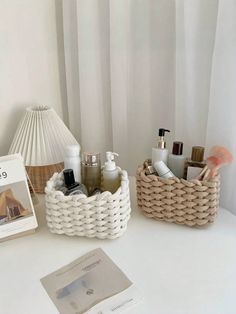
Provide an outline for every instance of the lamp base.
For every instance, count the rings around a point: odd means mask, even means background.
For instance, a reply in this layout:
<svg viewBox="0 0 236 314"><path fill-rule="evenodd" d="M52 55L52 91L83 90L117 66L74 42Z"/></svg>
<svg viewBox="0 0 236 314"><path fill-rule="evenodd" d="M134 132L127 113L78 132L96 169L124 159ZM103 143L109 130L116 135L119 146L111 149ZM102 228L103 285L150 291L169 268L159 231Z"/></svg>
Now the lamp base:
<svg viewBox="0 0 236 314"><path fill-rule="evenodd" d="M62 162L63 163L51 164L53 165L39 166L26 166L26 170L33 186L36 193L43 194L47 182L55 172L61 172L64 168L64 163Z"/></svg>

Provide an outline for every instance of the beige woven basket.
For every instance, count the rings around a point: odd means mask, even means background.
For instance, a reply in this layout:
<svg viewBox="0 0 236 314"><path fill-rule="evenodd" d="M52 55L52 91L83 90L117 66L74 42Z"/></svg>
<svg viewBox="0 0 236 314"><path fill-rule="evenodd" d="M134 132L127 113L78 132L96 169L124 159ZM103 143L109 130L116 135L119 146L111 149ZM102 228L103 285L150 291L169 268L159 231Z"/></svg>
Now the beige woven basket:
<svg viewBox="0 0 236 314"><path fill-rule="evenodd" d="M146 216L158 220L180 224L184 224L188 226L201 226L213 223L216 216L219 205L220 177L218 176L209 181L205 181L193 180L189 181L177 178L165 179L159 177L155 175L145 175L145 165L138 167L136 179L137 196L138 205Z"/></svg>
<svg viewBox="0 0 236 314"><path fill-rule="evenodd" d="M46 210L46 216L48 227L52 233L63 234L74 236L96 237L102 239L113 239L119 237L125 232L130 215L131 210L130 203L129 182L127 172L120 169L121 185L115 193L113 194L107 191L100 194L89 197L82 195L65 196L62 192L56 190L57 187L63 185L62 174L55 173L47 183L45 190Z"/></svg>

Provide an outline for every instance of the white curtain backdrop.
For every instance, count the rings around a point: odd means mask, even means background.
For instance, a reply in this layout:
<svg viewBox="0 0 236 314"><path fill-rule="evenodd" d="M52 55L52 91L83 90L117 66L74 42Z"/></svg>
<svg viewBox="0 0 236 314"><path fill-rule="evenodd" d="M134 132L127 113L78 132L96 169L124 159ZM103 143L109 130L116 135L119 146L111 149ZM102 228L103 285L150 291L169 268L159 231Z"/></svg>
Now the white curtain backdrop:
<svg viewBox="0 0 236 314"><path fill-rule="evenodd" d="M170 150L174 139L184 141L184 152L187 157L193 145L204 145L207 151L213 145L217 144L227 146L236 157L236 89L236 0L118 0L63 0L63 17L65 60L67 91L67 107L70 128L79 141L83 150L99 151L104 155L105 151L112 150L120 154L117 164L128 170L130 174L134 174L138 164L151 155L151 148L155 145L157 138L157 128L162 127L169 128L172 133L167 135L168 146ZM234 181L236 167L234 163L222 171L222 205L236 214L236 192Z"/></svg>

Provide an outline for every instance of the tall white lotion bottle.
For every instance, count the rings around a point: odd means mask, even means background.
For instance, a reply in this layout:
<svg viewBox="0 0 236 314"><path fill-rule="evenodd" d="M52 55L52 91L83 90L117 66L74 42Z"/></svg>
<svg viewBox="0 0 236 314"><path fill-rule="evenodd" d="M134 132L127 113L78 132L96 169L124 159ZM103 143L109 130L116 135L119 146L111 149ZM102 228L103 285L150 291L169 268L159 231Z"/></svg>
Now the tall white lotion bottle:
<svg viewBox="0 0 236 314"><path fill-rule="evenodd" d="M170 132L170 130L162 128L160 128L159 131L159 137L160 137L157 143L157 147L152 148L152 164L154 167L155 162L163 161L166 165L167 164L168 158L168 149L166 149L165 133L168 132Z"/></svg>
<svg viewBox="0 0 236 314"><path fill-rule="evenodd" d="M117 167L115 162L114 159L115 156L120 156L116 153L112 152L106 152L106 161L104 165L104 167L102 171L102 175L103 179L102 178L103 186L103 190L106 191L110 191L111 193L115 193L116 191L120 186L120 179L119 168Z"/></svg>
<svg viewBox="0 0 236 314"><path fill-rule="evenodd" d="M80 149L80 145L69 145L67 146L66 146L65 150L64 165L65 169L72 169L74 173L75 181L80 182L81 182L81 168Z"/></svg>

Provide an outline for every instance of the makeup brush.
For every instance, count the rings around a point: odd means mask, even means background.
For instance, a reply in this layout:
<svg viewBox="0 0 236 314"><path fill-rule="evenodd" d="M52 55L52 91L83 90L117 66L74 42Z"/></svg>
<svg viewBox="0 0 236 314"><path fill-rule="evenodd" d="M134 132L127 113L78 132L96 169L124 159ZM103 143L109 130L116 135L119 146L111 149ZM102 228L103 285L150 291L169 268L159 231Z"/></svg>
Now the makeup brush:
<svg viewBox="0 0 236 314"><path fill-rule="evenodd" d="M208 180L215 177L217 174L219 169L223 166L228 164L232 162L233 158L231 153L230 153L228 149L222 146L213 146L210 151L210 155L207 159L207 164L202 171L198 177L203 179L201 180Z"/></svg>

